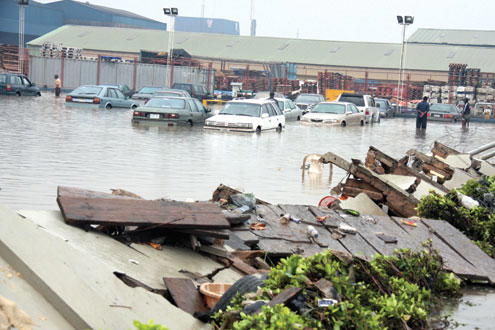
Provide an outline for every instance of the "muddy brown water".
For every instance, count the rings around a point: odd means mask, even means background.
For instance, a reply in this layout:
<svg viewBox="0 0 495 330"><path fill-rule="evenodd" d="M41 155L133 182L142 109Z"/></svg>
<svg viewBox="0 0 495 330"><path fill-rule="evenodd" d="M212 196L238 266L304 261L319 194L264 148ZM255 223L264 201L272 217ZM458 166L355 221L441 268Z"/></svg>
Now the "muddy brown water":
<svg viewBox="0 0 495 330"><path fill-rule="evenodd" d="M345 128L303 125L298 122L289 122L283 133L269 132L261 135L204 131L201 127L169 127L153 124L131 124L131 110L105 110L82 108L66 108L63 98L55 99L52 94L46 93L41 97L35 98L0 97L0 202L16 209L58 209L55 200L57 185L72 186L101 191L117 188L126 189L150 199L164 197L180 200L208 200L219 182L239 188L269 202L315 204L330 190L328 166L321 175L307 175L302 179L300 167L305 154L332 151L347 159L355 158L363 160L370 144L397 158L402 157L408 149L414 148L426 152L430 150L434 141L438 140L461 151L467 151L495 139L495 125L472 123L468 131L461 129L460 124L429 122L425 135L416 133L414 120L399 118L383 120L378 124ZM495 290L469 288L461 303L449 307L456 321L468 324L463 329L495 329L495 319L490 305L495 305ZM334 169L333 184L341 180L345 174L342 170Z"/></svg>

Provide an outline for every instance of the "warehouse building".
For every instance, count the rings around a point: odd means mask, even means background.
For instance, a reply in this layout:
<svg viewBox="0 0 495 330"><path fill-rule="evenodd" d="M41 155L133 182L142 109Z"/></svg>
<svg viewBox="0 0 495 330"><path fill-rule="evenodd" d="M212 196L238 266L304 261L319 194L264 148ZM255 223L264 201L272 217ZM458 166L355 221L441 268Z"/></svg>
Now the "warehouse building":
<svg viewBox="0 0 495 330"><path fill-rule="evenodd" d="M268 64L286 64L294 69L298 79L315 79L318 73L327 70L353 76L357 79L388 81L397 81L401 49L401 44L395 43L354 42L242 36L181 32L176 32L174 48L183 49L205 65L211 65L215 70L222 71L238 68L248 68L252 70L266 70ZM109 55L131 59L138 58L141 50L161 52L167 49L168 31L125 28L93 27L68 25L59 28L29 43L30 53L34 55L39 54L40 47L46 42L53 42L81 48L86 56ZM421 28L411 38L406 47L405 72L405 80L422 82L429 81L447 82L450 63L463 63L492 76L495 71L495 62L491 60L495 55L495 47L460 44L453 38L442 37L445 42L435 42L435 38L420 38L424 33ZM448 30L430 30L430 34L448 36ZM491 31L491 36L492 44L495 44L495 32ZM466 34L475 34L477 31L465 31Z"/></svg>
<svg viewBox="0 0 495 330"><path fill-rule="evenodd" d="M175 31L205 33L236 35L240 35L239 23L235 21L224 19L213 18L195 17L177 16L175 20Z"/></svg>

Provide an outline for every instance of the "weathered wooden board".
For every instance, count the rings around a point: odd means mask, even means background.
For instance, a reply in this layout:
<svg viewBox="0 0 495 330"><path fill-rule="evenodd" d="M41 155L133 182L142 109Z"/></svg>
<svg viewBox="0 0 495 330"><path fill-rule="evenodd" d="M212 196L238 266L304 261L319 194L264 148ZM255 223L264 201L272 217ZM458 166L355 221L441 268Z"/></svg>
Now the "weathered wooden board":
<svg viewBox="0 0 495 330"><path fill-rule="evenodd" d="M435 234L443 240L448 246L466 259L479 271L479 276L487 276L491 283L495 284L495 259L491 258L485 253L463 234L457 229L445 221L437 220L423 220L424 224L432 230L434 230Z"/></svg>
<svg viewBox="0 0 495 330"><path fill-rule="evenodd" d="M135 199L137 198L127 196L115 195L114 194L95 191L77 188L72 187L58 186L57 189L57 197L75 197L86 198L119 199Z"/></svg>
<svg viewBox="0 0 495 330"><path fill-rule="evenodd" d="M433 247L437 250L444 260L446 268L447 268L459 275L467 277L478 277L480 270L476 269L470 262L450 248L449 246L425 225L423 221L416 221L417 226L413 227L400 223L401 218L394 218L395 221L400 224L403 228L409 232L411 241L410 246L403 246L415 250L420 250L422 247L422 243L430 239L432 240ZM483 273L481 277L486 276Z"/></svg>
<svg viewBox="0 0 495 330"><path fill-rule="evenodd" d="M191 279L181 278L176 278L164 277L163 279L164 283L171 295L177 306L188 313L192 315L196 312L207 312L208 310L201 295Z"/></svg>
<svg viewBox="0 0 495 330"><path fill-rule="evenodd" d="M97 224L110 225L148 225L155 224L171 228L198 228L209 229L213 228L218 229L231 227L222 212L217 204L203 202L199 203L189 203L173 201L157 200L157 201L133 199L114 199L63 197L58 197L57 201L66 222L70 224L81 225Z"/></svg>
<svg viewBox="0 0 495 330"><path fill-rule="evenodd" d="M289 287L284 290L273 298L267 305L271 307L272 307L278 304L284 304L288 302L294 298L300 292L301 292L302 288L294 287Z"/></svg>

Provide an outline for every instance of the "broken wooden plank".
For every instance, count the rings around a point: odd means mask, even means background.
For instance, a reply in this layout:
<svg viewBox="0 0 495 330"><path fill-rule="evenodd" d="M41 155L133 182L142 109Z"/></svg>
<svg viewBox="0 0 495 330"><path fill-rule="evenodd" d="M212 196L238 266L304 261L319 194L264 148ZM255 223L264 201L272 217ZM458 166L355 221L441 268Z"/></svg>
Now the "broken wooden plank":
<svg viewBox="0 0 495 330"><path fill-rule="evenodd" d="M208 310L201 295L199 291L191 279L181 278L176 278L164 277L163 279L164 283L171 295L176 305L181 309L192 315L198 312L200 313L207 312Z"/></svg>
<svg viewBox="0 0 495 330"><path fill-rule="evenodd" d="M290 287L285 289L280 293L273 298L267 305L270 307L272 307L278 304L285 304L289 302L293 299L295 298L295 296L301 292L302 288L298 287Z"/></svg>
<svg viewBox="0 0 495 330"><path fill-rule="evenodd" d="M461 232L446 221L438 220L423 220L422 222L429 228L433 230L438 237L449 246L466 259L479 271L478 275L483 276L487 276L490 282L493 284L495 283L495 259L491 258L470 240Z"/></svg>
<svg viewBox="0 0 495 330"><path fill-rule="evenodd" d="M90 198L113 199L142 199L137 197L132 197L124 195L118 195L110 193L107 193L89 190L72 187L58 186L57 189L57 198L62 197Z"/></svg>
<svg viewBox="0 0 495 330"><path fill-rule="evenodd" d="M448 155L455 155L460 153L460 152L437 141L435 141L432 150L433 155L436 156L440 157L445 159Z"/></svg>
<svg viewBox="0 0 495 330"><path fill-rule="evenodd" d="M419 201L411 195L401 189L382 180L378 175L366 168L356 162L352 163L348 162L342 158L330 152L322 155L322 161L325 163L331 163L336 165L358 178L369 184L382 193L385 197L387 204L392 211L398 215L408 217L416 215L416 211L415 208Z"/></svg>
<svg viewBox="0 0 495 330"><path fill-rule="evenodd" d="M252 247L256 245L259 241L259 238L255 235L249 231L241 231L231 230L231 232L241 239L245 245Z"/></svg>
<svg viewBox="0 0 495 330"><path fill-rule="evenodd" d="M183 202L159 200L155 201L123 198L115 199L65 197L61 196L57 200L61 211L65 221L70 224L79 225L99 224L106 225L123 225L127 226L136 225L150 225L154 224L169 228L219 229L231 227L218 206L212 203L203 202L199 203L187 203Z"/></svg>
<svg viewBox="0 0 495 330"><path fill-rule="evenodd" d="M453 169L449 165L434 157L425 154L421 152L414 149L407 151L407 156L413 156L415 159L420 161L421 163L420 167L423 172L427 174L435 172L431 174L439 175L445 180L449 180L453 174Z"/></svg>
<svg viewBox="0 0 495 330"><path fill-rule="evenodd" d="M220 239L224 239L228 240L230 237L230 231L226 230L218 230L196 229L174 229L175 232L178 232L192 235L200 237L211 237Z"/></svg>
<svg viewBox="0 0 495 330"><path fill-rule="evenodd" d="M231 233L229 239L224 242L224 244L233 249L238 251L241 250L251 250L251 247L246 244L245 243L236 233Z"/></svg>

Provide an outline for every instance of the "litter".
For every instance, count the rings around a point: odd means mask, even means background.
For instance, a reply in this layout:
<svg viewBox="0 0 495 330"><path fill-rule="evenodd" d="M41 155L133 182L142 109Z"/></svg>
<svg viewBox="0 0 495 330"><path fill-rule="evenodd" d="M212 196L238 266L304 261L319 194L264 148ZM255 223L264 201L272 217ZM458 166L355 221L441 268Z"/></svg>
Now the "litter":
<svg viewBox="0 0 495 330"><path fill-rule="evenodd" d="M266 224L262 223L254 223L250 225L250 229L255 230L265 230L266 228Z"/></svg>
<svg viewBox="0 0 495 330"><path fill-rule="evenodd" d="M347 214L358 217L359 215L360 217L360 212L356 211L357 210L347 209L342 209L344 210L341 210Z"/></svg>
<svg viewBox="0 0 495 330"><path fill-rule="evenodd" d="M376 236L382 240L386 243L397 243L397 238L393 236L387 235L383 233L376 233Z"/></svg>
<svg viewBox="0 0 495 330"><path fill-rule="evenodd" d="M412 220L408 220L402 219L401 222L402 223L409 226L413 227L417 227L417 226L416 222Z"/></svg>
<svg viewBox="0 0 495 330"><path fill-rule="evenodd" d="M334 299L318 299L318 307L327 307L338 303L338 301Z"/></svg>
<svg viewBox="0 0 495 330"><path fill-rule="evenodd" d="M358 233L357 232L356 228L353 227L349 225L344 223L340 223L339 227L337 228L341 231L345 233L354 234Z"/></svg>
<svg viewBox="0 0 495 330"><path fill-rule="evenodd" d="M319 234L317 230L311 225L308 225L306 229L306 231L309 237L316 238L320 235Z"/></svg>

